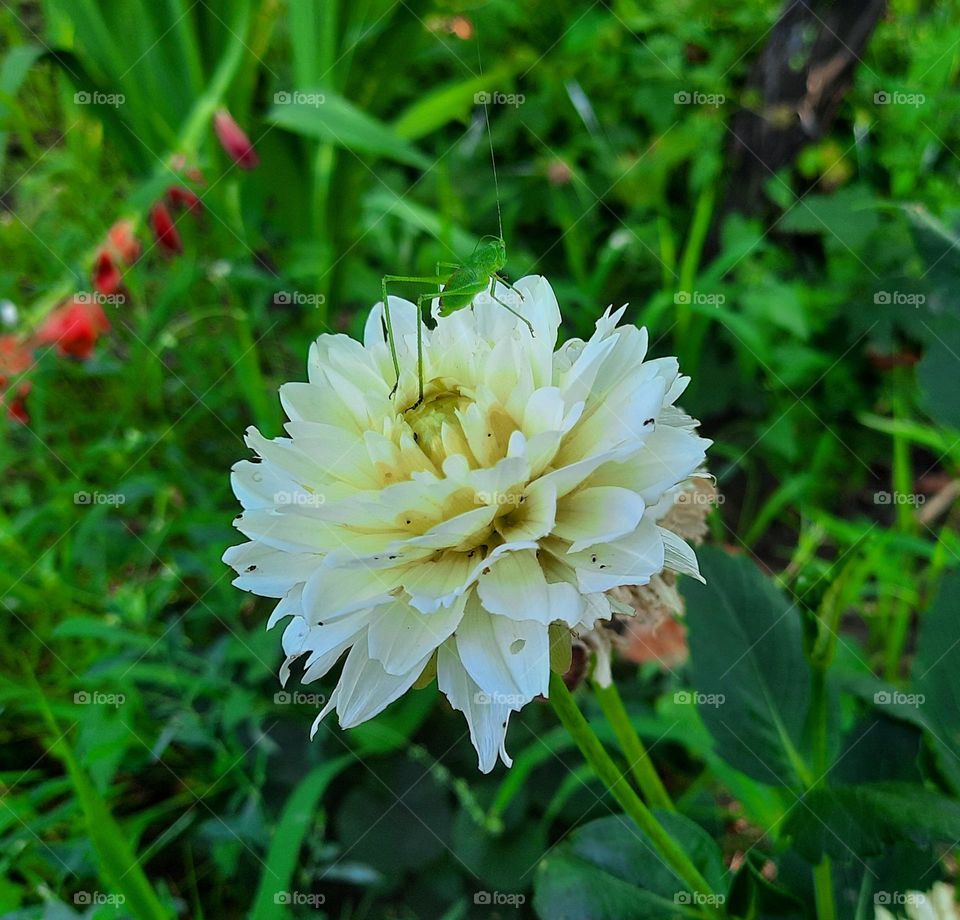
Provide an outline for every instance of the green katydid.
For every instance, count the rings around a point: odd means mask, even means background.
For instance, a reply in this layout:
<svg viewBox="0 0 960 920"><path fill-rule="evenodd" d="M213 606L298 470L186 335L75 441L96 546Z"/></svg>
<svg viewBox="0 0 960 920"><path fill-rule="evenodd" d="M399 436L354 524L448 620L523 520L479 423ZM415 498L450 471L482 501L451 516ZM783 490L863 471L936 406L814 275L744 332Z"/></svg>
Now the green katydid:
<svg viewBox="0 0 960 920"><path fill-rule="evenodd" d="M477 296L486 293L496 302L523 321L533 335L533 326L528 320L496 295L496 283L501 283L523 299L523 294L499 274L506 264L506 246L503 236L497 175L488 113L484 102L484 113L487 126L496 196L499 233L498 237L488 236L481 239L470 256L461 262L438 262L435 276L411 276L390 274L383 277L381 284L387 340L396 376L396 382L390 394L391 399L399 387L400 368L388 300L387 283L403 282L429 285L436 289L417 297L417 321L418 399L406 412L416 408L423 402L424 394L422 329L423 302L439 298L439 315L444 317L472 305ZM453 269L448 275L441 275L441 269Z"/></svg>

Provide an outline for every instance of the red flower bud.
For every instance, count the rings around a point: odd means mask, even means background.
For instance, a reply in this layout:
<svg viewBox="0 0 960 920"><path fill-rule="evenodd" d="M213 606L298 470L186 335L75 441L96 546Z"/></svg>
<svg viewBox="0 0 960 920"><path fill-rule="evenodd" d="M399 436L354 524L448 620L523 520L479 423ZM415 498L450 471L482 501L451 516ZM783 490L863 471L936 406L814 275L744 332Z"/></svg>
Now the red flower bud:
<svg viewBox="0 0 960 920"><path fill-rule="evenodd" d="M152 229L159 244L169 252L180 254L183 250L182 241L168 209L161 203L156 203L151 210L150 217Z"/></svg>
<svg viewBox="0 0 960 920"><path fill-rule="evenodd" d="M113 260L109 252L105 249L101 249L97 254L93 271L92 281L95 291L105 295L113 295L120 289L122 282L122 273Z"/></svg>
<svg viewBox="0 0 960 920"><path fill-rule="evenodd" d="M202 203L198 195L192 190L185 186L171 186L167 191L167 199L171 206L176 209L186 209L198 215L203 209Z"/></svg>
<svg viewBox="0 0 960 920"><path fill-rule="evenodd" d="M133 223L128 220L122 220L115 223L108 232L107 239L107 247L117 259L128 265L133 264L139 256L141 251L141 246L133 231Z"/></svg>
<svg viewBox="0 0 960 920"><path fill-rule="evenodd" d="M31 388L31 382L22 378L10 387L11 378L17 375L21 375L31 367L32 360L29 350L12 335L0 336L0 407L6 407L8 418L26 424L29 420L25 405L25 399Z"/></svg>
<svg viewBox="0 0 960 920"><path fill-rule="evenodd" d="M224 150L241 169L251 170L259 166L259 158L248 136L239 126L226 109L219 109L214 116L214 128Z"/></svg>
<svg viewBox="0 0 960 920"><path fill-rule="evenodd" d="M52 311L47 317L37 332L35 339L38 344L52 344L60 355L83 359L91 357L95 343L100 334L110 328L109 323L100 305L86 298L77 297Z"/></svg>

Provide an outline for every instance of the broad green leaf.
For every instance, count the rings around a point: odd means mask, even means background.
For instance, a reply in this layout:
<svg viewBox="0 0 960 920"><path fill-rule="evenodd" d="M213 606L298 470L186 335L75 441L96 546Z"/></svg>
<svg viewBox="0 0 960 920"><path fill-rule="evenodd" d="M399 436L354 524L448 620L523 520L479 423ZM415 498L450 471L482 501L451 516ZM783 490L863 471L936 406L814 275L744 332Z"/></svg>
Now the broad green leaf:
<svg viewBox="0 0 960 920"><path fill-rule="evenodd" d="M541 861L535 882L534 909L543 920L571 920L588 917L606 920L638 920L648 917L657 920L685 916L694 904L686 885L658 858L652 841L625 816L609 816L592 822L574 831L567 840ZM712 888L722 897L729 887L729 879L718 846L702 828L681 815L657 810L655 814L665 828L686 851Z"/></svg>
<svg viewBox="0 0 960 920"><path fill-rule="evenodd" d="M813 779L801 756L800 748L809 701L809 671L803 654L800 617L794 606L749 559L706 550L700 553L705 585L689 581L684 590L688 606L687 617L694 689L684 698L697 703L700 715L716 741L718 754L730 764L755 779L768 784L804 785Z"/></svg>
<svg viewBox="0 0 960 920"><path fill-rule="evenodd" d="M954 316L943 316L934 321L924 322L928 336L924 349L924 354L917 370L917 377L921 389L923 409L938 422L960 430L960 402L957 398L957 380L960 373L960 321Z"/></svg>
<svg viewBox="0 0 960 920"><path fill-rule="evenodd" d="M837 245L843 250L857 252L864 246L870 236L879 226L880 220L876 207L878 200L866 186L850 186L829 195L810 194L792 202L777 226L785 232L817 234L823 237L828 245Z"/></svg>
<svg viewBox="0 0 960 920"><path fill-rule="evenodd" d="M804 796L803 803L792 811L784 829L794 839L797 849L812 862L818 862L823 852L840 859L861 858L883 853L887 846L908 837L923 843L937 841L952 843L960 838L960 803L914 783L882 782L814 789Z"/></svg>
<svg viewBox="0 0 960 920"><path fill-rule="evenodd" d="M314 91L290 93L287 100L278 93L278 100L267 115L267 121L298 135L330 142L357 153L381 156L424 169L429 168L431 162L411 144L402 138L389 127L361 110L329 88L323 87Z"/></svg>
<svg viewBox="0 0 960 920"><path fill-rule="evenodd" d="M957 667L956 655L960 645L960 573L954 572L943 578L937 598L921 620L918 650L911 669L914 693L923 698L920 706L929 740L941 769L956 793L960 794L960 695L960 671Z"/></svg>
<svg viewBox="0 0 960 920"><path fill-rule="evenodd" d="M265 920L276 916L276 894L290 890L302 842L308 828L315 817L319 801L331 781L347 766L354 761L353 755L345 755L325 763L313 769L300 783L288 798L274 833L273 838L260 879L253 908L250 914L251 920Z"/></svg>

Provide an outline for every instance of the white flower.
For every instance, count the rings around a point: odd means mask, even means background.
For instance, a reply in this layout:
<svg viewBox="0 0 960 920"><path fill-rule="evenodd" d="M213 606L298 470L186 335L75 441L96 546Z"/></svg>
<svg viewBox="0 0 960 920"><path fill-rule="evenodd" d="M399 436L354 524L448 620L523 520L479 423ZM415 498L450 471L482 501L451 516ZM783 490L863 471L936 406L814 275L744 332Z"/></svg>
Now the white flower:
<svg viewBox="0 0 960 920"><path fill-rule="evenodd" d="M228 549L223 559L238 572L235 586L279 601L267 628L288 616L281 680L303 655L303 683L321 678L348 652L336 687L312 729L335 707L343 728L369 720L435 669L439 688L466 718L482 771L491 771L499 755L509 767L504 741L510 714L548 690L551 623L582 632L612 615L607 589L644 584L665 568L699 577L695 554L681 538L657 525L651 512L663 496L701 466L709 442L695 435L696 422L673 406L687 384L673 357L646 361L647 333L632 326L616 327L624 309L603 314L590 341L571 340L554 352L561 317L553 291L543 277L531 276L516 282L524 300L514 302L535 331L487 297L423 330L425 402L409 412L417 397L416 310L410 302L390 297L402 373L395 398L393 368L384 337L381 303L372 309L361 344L343 335L322 335L310 349L307 383L287 383L280 391L289 437L267 440L251 427L245 439L261 460L236 463L231 481L244 510L234 524L251 542Z"/></svg>

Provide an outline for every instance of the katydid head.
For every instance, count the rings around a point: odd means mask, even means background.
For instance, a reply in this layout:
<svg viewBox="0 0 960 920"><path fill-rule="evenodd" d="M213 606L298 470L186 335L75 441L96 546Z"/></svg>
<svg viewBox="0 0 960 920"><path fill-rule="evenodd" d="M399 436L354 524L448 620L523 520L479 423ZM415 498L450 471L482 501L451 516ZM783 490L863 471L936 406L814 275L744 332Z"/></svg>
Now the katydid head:
<svg viewBox="0 0 960 920"><path fill-rule="evenodd" d="M492 275L503 269L506 264L506 247L503 239L490 237L488 241L479 243L472 257L475 267L487 275Z"/></svg>

